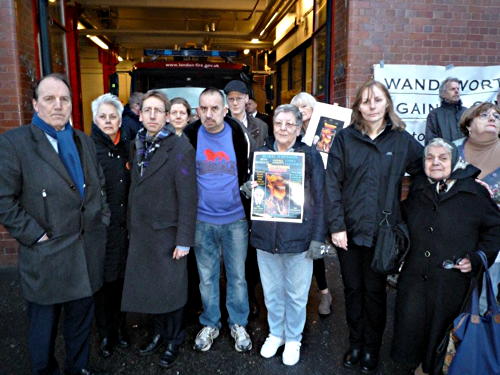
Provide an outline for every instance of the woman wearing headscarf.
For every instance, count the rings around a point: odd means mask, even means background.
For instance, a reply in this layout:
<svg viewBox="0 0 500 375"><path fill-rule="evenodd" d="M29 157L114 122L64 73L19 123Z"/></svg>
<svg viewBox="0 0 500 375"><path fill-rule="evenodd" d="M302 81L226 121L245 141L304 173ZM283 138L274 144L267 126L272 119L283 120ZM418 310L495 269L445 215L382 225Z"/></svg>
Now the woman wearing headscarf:
<svg viewBox="0 0 500 375"><path fill-rule="evenodd" d="M410 231L411 247L399 278L392 352L393 359L416 368L415 374L440 374L436 350L450 324L459 313L470 284L471 276L480 269L481 261L475 251L482 250L492 262L500 247L500 211L485 187L474 181L480 171L459 158L458 151L454 145L440 138L434 138L426 147L424 153L424 165L425 175L418 178L413 182L410 195L404 205L404 215Z"/></svg>
<svg viewBox="0 0 500 375"><path fill-rule="evenodd" d="M379 353L386 321L386 276L375 272L371 268L377 234L378 224L382 218L387 191L390 185L399 193L404 172L412 174L421 173L422 167L421 161L422 147L408 132L404 131L405 125L394 111L392 99L386 87L378 81L368 81L358 89L353 105L353 112L350 126L340 130L335 137L328 158L325 188L327 200L326 216L333 245L337 247L343 281L350 346L343 357L343 365L348 368L352 368L360 364L362 373L368 374L376 371L379 360ZM399 194L394 194L391 204L392 212L389 218L392 224L400 221ZM389 176L391 168L395 171L393 176Z"/></svg>
<svg viewBox="0 0 500 375"><path fill-rule="evenodd" d="M159 365L163 367L171 367L178 355L178 350L184 339L185 333L183 327L183 309L187 299L187 255L194 244L195 224L197 208L197 198L195 164L195 153L186 137L176 137L174 128L167 123L170 107L170 103L160 91L151 90L143 96L140 118L144 126L137 134L134 145L128 217L130 237L129 255L127 261L122 306L124 311L152 314L155 322L155 331L149 342L139 350L139 355L148 355L153 353L164 343L166 348L160 358Z"/></svg>
<svg viewBox="0 0 500 375"><path fill-rule="evenodd" d="M93 123L91 136L96 146L98 160L103 170L106 183L105 187L107 200L111 213L110 224L107 229L107 237L104 276L105 280L103 286L95 295L95 306L96 326L100 338L98 352L104 358L110 357L116 344L123 348L129 346L128 337L125 328L125 314L120 312L121 301L128 244L128 233L126 225L127 201L130 182L130 175L127 163L128 159L129 141L123 135L121 131L121 115L124 107L116 96L108 93L100 96L92 102Z"/></svg>

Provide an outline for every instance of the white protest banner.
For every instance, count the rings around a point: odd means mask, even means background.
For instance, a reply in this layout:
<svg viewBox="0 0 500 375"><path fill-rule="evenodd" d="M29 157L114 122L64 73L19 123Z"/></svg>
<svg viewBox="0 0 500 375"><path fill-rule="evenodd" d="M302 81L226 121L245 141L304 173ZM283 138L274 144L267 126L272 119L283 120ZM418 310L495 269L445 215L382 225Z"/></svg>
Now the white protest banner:
<svg viewBox="0 0 500 375"><path fill-rule="evenodd" d="M393 100L395 109L397 113L407 125L407 131L422 143L424 142L426 118L431 110L440 106L439 89L440 83L448 77L457 77L460 81L461 99L465 107L470 107L476 103L486 101L493 102L500 87L500 66L468 67L456 67L413 65L375 64L374 69L374 79L381 82L388 88Z"/></svg>

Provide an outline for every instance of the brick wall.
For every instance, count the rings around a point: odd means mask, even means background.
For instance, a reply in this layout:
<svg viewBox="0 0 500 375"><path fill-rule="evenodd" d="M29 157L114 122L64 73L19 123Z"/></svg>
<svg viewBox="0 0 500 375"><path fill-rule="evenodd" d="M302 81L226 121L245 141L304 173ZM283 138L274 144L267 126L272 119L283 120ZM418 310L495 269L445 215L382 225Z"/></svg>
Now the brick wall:
<svg viewBox="0 0 500 375"><path fill-rule="evenodd" d="M31 96L31 84L36 79L35 50L32 11L32 0L2 0L0 4L0 48L2 52L0 56L0 133L13 128L29 121L32 115ZM15 264L17 260L17 242L10 237L4 228L0 225L0 266Z"/></svg>
<svg viewBox="0 0 500 375"><path fill-rule="evenodd" d="M473 66L500 65L500 2L496 0L426 0L414 1L384 0L349 0L347 12L336 16L335 39L341 46L336 46L335 64L346 56L344 49L347 49L346 76L335 89L335 98L343 105L346 98L353 98L357 87L372 75L372 65L382 60L387 64L407 64ZM343 17L347 17L347 48L344 39L345 31L342 24ZM345 2L341 0L336 0L341 12Z"/></svg>

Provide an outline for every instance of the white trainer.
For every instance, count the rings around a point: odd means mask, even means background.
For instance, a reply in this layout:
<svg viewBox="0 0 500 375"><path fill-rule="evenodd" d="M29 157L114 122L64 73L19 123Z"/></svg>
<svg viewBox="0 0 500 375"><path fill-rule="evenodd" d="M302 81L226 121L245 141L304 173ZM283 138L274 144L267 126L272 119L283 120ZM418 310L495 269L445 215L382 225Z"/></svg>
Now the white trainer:
<svg viewBox="0 0 500 375"><path fill-rule="evenodd" d="M260 352L261 356L265 358L269 358L273 357L276 353L279 347L281 347L285 342L283 339L269 334L261 348Z"/></svg>
<svg viewBox="0 0 500 375"><path fill-rule="evenodd" d="M283 354L282 359L283 364L290 366L297 364L300 358L300 352L301 342L295 341L290 341L285 343L285 346Z"/></svg>

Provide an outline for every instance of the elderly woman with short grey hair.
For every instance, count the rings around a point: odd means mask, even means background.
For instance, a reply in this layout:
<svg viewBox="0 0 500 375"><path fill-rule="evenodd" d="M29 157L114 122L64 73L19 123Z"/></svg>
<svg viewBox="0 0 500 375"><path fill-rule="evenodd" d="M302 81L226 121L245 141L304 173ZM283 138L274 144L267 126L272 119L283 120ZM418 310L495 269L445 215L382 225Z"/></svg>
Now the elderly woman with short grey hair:
<svg viewBox="0 0 500 375"><path fill-rule="evenodd" d="M436 354L436 349L446 333L447 329L459 312L467 293L472 275L480 269L481 260L475 251L482 250L492 262L500 247L500 212L486 188L475 181L480 171L460 158L456 146L440 138L434 138L424 149L424 176L417 177L412 184L410 195L403 205L403 215L409 226L411 247L398 282L398 292L396 300L395 326L393 339L392 356L394 360L412 366L416 374L441 374L440 359Z"/></svg>
<svg viewBox="0 0 500 375"><path fill-rule="evenodd" d="M302 136L306 132L309 122L311 118L314 107L317 101L312 95L306 92L301 92L294 96L291 101L290 104L297 106L302 115L302 127L301 132Z"/></svg>
<svg viewBox="0 0 500 375"><path fill-rule="evenodd" d="M96 146L97 158L104 172L106 183L106 194L111 213L111 220L107 232L106 252L103 287L95 295L95 306L96 324L99 337L99 345L98 352L104 359L111 355L115 346L125 347L129 345L125 327L125 314L120 312L121 301L128 244L128 232L126 226L127 202L130 180L130 174L127 167L129 144L128 140L121 134L121 125L123 106L116 96L108 93L100 96L92 102L93 123L91 136Z"/></svg>
<svg viewBox="0 0 500 375"><path fill-rule="evenodd" d="M302 123L302 115L296 106L287 104L276 107L273 120L274 134L259 151L271 152L302 153L305 157L303 219L301 223L266 221L253 221L250 242L257 250L257 258L267 311L270 332L259 353L265 358L273 357L280 346L285 345L282 360L285 365L294 365L299 361L302 333L306 319L306 308L314 263L307 255L309 250L317 250L325 239L326 231L323 215L323 195L324 171L320 153L298 140ZM282 193L276 199L284 199ZM286 180L282 179L281 184L287 184Z"/></svg>

